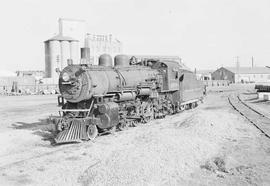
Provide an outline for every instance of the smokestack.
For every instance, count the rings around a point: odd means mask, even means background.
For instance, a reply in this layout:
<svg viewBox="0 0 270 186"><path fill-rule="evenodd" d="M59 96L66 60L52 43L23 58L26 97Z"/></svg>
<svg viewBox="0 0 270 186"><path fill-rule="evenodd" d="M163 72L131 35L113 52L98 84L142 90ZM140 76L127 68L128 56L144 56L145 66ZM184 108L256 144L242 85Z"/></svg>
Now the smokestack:
<svg viewBox="0 0 270 186"><path fill-rule="evenodd" d="M67 59L67 64L69 65L73 65L73 60L71 59Z"/></svg>
<svg viewBox="0 0 270 186"><path fill-rule="evenodd" d="M252 61L252 69L254 66L254 59L253 55L251 59Z"/></svg>

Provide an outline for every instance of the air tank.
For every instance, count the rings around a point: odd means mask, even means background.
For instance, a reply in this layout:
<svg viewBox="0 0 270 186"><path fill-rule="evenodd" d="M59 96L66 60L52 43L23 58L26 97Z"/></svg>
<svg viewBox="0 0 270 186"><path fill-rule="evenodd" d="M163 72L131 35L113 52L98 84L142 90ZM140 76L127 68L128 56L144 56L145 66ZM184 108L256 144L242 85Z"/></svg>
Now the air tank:
<svg viewBox="0 0 270 186"><path fill-rule="evenodd" d="M61 69L63 69L66 65L67 67L67 60L70 59L71 55L70 57L70 42L68 41L61 41Z"/></svg>
<svg viewBox="0 0 270 186"><path fill-rule="evenodd" d="M119 66L129 66L129 61L130 63L129 57L126 55L117 55L116 57L115 55L114 62L114 63L116 67Z"/></svg>
<svg viewBox="0 0 270 186"><path fill-rule="evenodd" d="M112 66L112 57L108 54L102 54L101 56L100 54L99 61L99 66L108 66L106 67Z"/></svg>

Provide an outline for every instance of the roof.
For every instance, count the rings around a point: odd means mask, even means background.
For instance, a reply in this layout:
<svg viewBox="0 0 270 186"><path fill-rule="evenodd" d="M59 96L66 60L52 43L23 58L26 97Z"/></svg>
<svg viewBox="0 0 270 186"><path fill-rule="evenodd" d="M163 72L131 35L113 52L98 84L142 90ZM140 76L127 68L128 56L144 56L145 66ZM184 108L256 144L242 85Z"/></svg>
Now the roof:
<svg viewBox="0 0 270 186"><path fill-rule="evenodd" d="M81 22L85 22L85 20L78 19L68 18L59 18L58 22L59 21L70 21Z"/></svg>
<svg viewBox="0 0 270 186"><path fill-rule="evenodd" d="M176 68L180 70L184 70L191 71L189 68L184 65L179 63L179 62L171 60L157 60L155 64L154 62L153 68L156 68L165 67L165 66L163 66L163 64L166 65L166 69L167 68L171 68L170 69Z"/></svg>
<svg viewBox="0 0 270 186"><path fill-rule="evenodd" d="M59 35L57 35L43 42L56 41L79 41L71 37Z"/></svg>
<svg viewBox="0 0 270 186"><path fill-rule="evenodd" d="M190 71L190 67L189 69L185 64L181 62L181 58L178 56L173 56L157 55L128 55L129 58L135 57L140 60L150 59L153 60L159 60L160 62L169 63L174 63L171 65L175 65L176 64L180 66L180 68L185 69Z"/></svg>
<svg viewBox="0 0 270 186"><path fill-rule="evenodd" d="M236 67L222 67L234 73L247 74L270 74L270 68L264 67L239 67L239 72Z"/></svg>
<svg viewBox="0 0 270 186"><path fill-rule="evenodd" d="M160 62L164 63L165 64L170 68L178 67L183 68L183 66L178 63L178 62L170 60L161 60Z"/></svg>
<svg viewBox="0 0 270 186"><path fill-rule="evenodd" d="M130 58L134 56L135 57L139 59L157 59L161 60L159 59L168 60L175 60L180 61L180 57L178 56L173 56L157 55L128 55L129 57Z"/></svg>

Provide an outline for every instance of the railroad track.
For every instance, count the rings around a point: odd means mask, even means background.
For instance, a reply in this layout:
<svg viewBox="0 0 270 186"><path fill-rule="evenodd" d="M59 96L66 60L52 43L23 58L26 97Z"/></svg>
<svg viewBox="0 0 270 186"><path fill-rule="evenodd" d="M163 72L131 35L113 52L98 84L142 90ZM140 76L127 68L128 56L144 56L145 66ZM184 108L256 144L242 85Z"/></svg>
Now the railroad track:
<svg viewBox="0 0 270 186"><path fill-rule="evenodd" d="M260 112L255 109L251 107L242 100L239 95L230 95L232 96L228 96L228 100L231 106L238 112L243 116L259 130L268 138L270 138L270 118L269 118Z"/></svg>

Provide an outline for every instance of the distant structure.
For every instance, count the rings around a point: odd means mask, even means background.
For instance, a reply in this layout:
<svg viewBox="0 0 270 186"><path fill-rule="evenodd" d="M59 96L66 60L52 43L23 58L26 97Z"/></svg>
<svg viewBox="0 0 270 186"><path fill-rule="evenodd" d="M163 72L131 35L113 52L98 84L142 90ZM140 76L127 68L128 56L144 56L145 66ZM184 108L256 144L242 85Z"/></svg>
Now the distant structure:
<svg viewBox="0 0 270 186"><path fill-rule="evenodd" d="M87 64L98 64L98 56L105 53L109 54L113 57L118 54L122 53L122 43L117 39L110 34L108 35L92 34L86 33L86 22L82 20L70 19L65 19L61 18L58 20L59 26L59 34L45 41L45 71L46 83L57 84L58 80L59 72L65 67L69 64L78 64L82 63Z"/></svg>
<svg viewBox="0 0 270 186"><path fill-rule="evenodd" d="M0 71L0 95L15 95L19 93L20 94L37 94L52 93L56 93L57 90L58 92L58 87L54 84L50 84L46 83L46 85L43 81L44 73L45 75L44 71L16 71L16 73L10 72Z"/></svg>
<svg viewBox="0 0 270 186"><path fill-rule="evenodd" d="M86 48L90 48L90 63L93 64L97 65L98 63L98 57L102 54L106 53L111 55L112 56L122 53L122 43L117 39L112 36L112 34L107 35L103 35L91 34L87 33L85 40L85 46Z"/></svg>
<svg viewBox="0 0 270 186"><path fill-rule="evenodd" d="M79 63L79 41L70 37L58 35L45 41L45 77L48 78L52 78L56 84L59 74L58 72L64 68L68 63L69 59L72 63L77 64Z"/></svg>
<svg viewBox="0 0 270 186"><path fill-rule="evenodd" d="M34 77L38 77L42 78L45 77L45 72L43 71L38 70L36 71L30 70L32 71L16 71L17 76L20 77L24 77L28 76L27 77L31 76Z"/></svg>
<svg viewBox="0 0 270 186"><path fill-rule="evenodd" d="M228 80L233 83L243 83L262 82L270 82L270 69L266 67L256 67L252 66L254 67L222 67L213 72L211 76L212 76L212 80Z"/></svg>
<svg viewBox="0 0 270 186"><path fill-rule="evenodd" d="M211 75L214 70L198 70L196 73L197 79L205 81L207 80L211 80L212 78L212 76Z"/></svg>
<svg viewBox="0 0 270 186"><path fill-rule="evenodd" d="M58 20L59 28L59 35L62 36L67 36L73 38L74 38L79 41L79 47L84 47L84 42L86 30L86 23L84 20L74 19L61 18Z"/></svg>

